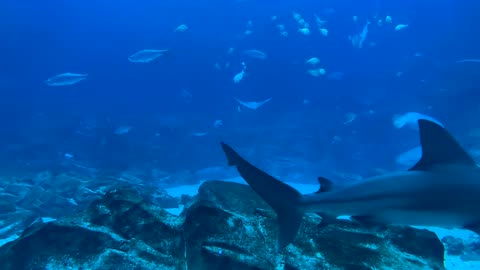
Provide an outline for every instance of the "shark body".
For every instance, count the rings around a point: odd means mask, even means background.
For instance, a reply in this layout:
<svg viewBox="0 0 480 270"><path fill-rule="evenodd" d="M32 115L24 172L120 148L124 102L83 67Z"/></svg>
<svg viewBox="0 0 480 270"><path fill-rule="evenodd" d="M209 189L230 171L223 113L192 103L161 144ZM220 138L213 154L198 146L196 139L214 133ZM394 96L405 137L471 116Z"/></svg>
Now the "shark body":
<svg viewBox="0 0 480 270"><path fill-rule="evenodd" d="M445 128L429 120L418 120L423 157L409 170L374 177L337 187L327 179L319 177L320 189L315 193L303 195L292 187L269 175L246 161L229 146L221 143L229 164L236 167L240 174L255 192L273 208L277 215L279 226L278 248L283 248L294 240L299 228L304 213L309 212L320 213L326 220L347 214L354 220L364 224L423 225L453 228L465 228L480 234L480 169L475 162Z"/></svg>

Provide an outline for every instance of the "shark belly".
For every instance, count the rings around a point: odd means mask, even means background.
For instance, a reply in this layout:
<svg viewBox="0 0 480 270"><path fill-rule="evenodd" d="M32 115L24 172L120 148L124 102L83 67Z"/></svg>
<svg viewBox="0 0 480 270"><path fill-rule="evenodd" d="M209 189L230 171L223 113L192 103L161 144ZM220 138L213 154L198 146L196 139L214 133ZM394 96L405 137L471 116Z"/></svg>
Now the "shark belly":
<svg viewBox="0 0 480 270"><path fill-rule="evenodd" d="M436 226L448 228L462 228L469 224L475 223L475 220L468 216L453 212L449 213L445 212L417 211L411 210L388 210L374 215L373 220L379 223L386 224L400 225L419 226Z"/></svg>

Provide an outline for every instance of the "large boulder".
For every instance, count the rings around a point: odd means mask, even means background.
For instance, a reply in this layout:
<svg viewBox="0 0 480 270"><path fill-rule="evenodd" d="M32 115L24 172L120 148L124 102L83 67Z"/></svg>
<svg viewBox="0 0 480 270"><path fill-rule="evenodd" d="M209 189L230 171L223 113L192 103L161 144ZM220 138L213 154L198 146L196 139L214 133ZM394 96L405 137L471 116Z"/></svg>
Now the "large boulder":
<svg viewBox="0 0 480 270"><path fill-rule="evenodd" d="M0 269L183 269L383 269L443 269L443 245L433 233L408 227L390 227L375 230L363 228L348 221L340 221L323 226L320 217L314 214L305 215L299 234L293 243L278 253L275 248L278 228L274 212L247 185L218 181L209 181L200 186L198 195L188 202L181 216L172 215L153 203L143 194L136 189L118 188L107 193L100 199L93 202L85 211L45 224L37 222L25 231L20 238L0 248Z"/></svg>

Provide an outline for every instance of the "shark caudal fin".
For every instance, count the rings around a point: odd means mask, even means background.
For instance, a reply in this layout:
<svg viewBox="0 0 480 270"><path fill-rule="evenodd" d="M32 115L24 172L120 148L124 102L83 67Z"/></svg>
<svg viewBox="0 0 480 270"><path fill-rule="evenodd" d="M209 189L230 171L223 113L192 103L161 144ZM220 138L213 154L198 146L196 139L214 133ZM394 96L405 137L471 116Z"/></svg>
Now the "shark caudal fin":
<svg viewBox="0 0 480 270"><path fill-rule="evenodd" d="M257 194L276 212L279 224L279 231L278 248L283 248L294 240L300 226L303 214L297 206L302 195L292 187L280 181L257 168L244 159L229 146L224 143L220 143L230 166L235 166L242 177Z"/></svg>

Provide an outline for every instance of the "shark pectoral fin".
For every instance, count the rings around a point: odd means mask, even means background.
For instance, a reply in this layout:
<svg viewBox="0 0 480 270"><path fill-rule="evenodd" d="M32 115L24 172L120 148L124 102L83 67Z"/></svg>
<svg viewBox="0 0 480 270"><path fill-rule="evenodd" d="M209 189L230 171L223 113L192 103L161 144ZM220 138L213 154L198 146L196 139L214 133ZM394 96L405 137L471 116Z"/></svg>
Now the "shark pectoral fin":
<svg viewBox="0 0 480 270"><path fill-rule="evenodd" d="M332 190L333 184L333 182L328 179L327 179L323 177L318 177L318 179L320 186L319 190L315 193L327 192L331 190Z"/></svg>
<svg viewBox="0 0 480 270"><path fill-rule="evenodd" d="M476 166L476 164L472 157L465 151L451 134L444 128L436 123L428 120L421 119L418 121L420 132L420 139L422 151L422 156L418 163L410 169L410 171L417 170L427 171L436 165L455 164L462 164Z"/></svg>
<svg viewBox="0 0 480 270"><path fill-rule="evenodd" d="M299 203L302 195L292 187L280 181L257 168L244 159L229 146L222 142L221 145L230 166L235 166L242 177L257 194L276 212L279 224L279 230L278 249L283 248L293 241L299 229L303 215L303 213L299 208Z"/></svg>

